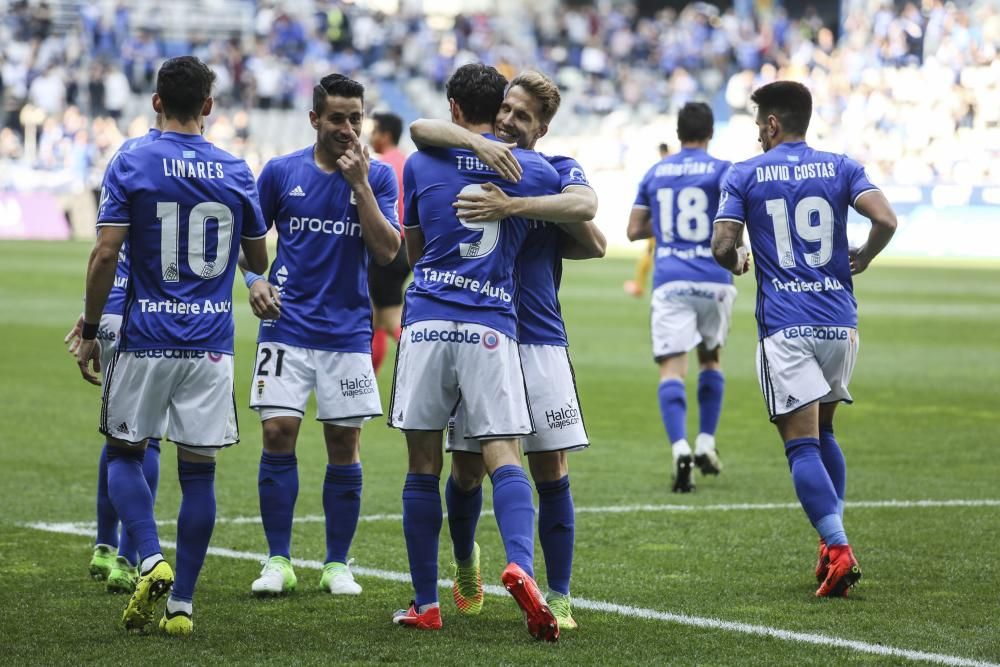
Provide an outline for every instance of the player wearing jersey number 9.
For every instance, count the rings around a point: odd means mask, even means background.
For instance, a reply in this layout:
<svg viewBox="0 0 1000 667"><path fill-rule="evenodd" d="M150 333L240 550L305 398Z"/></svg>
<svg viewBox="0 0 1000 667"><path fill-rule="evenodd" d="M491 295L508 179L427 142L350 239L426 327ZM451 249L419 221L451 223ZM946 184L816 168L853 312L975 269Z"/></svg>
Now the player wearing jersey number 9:
<svg viewBox="0 0 1000 667"><path fill-rule="evenodd" d="M805 512L820 536L817 596L844 596L862 575L843 528L843 511L846 488L846 462L834 434L833 419L838 402L852 402L848 387L858 351L857 306L853 294L852 274L860 273L890 240L896 227L896 217L884 195L869 180L862 166L845 156L811 149L804 140L813 107L810 91L798 83L780 80L757 89L750 98L757 106L758 137L765 154L734 166L727 176L715 222L712 251L720 264L738 274L743 267L739 246L745 226L754 249L758 291L756 311L760 341L757 354L758 377L771 420L775 423L784 444L794 486ZM849 205L873 222L867 243L857 250L848 249L846 224Z"/></svg>

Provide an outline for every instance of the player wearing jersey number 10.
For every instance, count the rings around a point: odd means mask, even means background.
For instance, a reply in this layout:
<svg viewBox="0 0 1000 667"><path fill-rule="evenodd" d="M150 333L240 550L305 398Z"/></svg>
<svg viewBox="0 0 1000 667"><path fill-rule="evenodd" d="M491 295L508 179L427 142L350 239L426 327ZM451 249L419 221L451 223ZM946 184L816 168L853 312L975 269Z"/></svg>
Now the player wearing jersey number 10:
<svg viewBox="0 0 1000 667"><path fill-rule="evenodd" d="M250 589L257 595L279 595L295 589L297 582L290 560L293 514L298 492L297 438L310 393L317 393L317 420L322 422L328 461L322 492L326 526L326 555L319 587L332 594L357 595L362 591L349 570L348 554L360 516L362 481L360 438L362 423L382 413L371 354L372 314L368 287L369 263L389 264L401 246L396 211L398 192L396 178L389 164L371 160L358 139L364 115L364 86L339 74L329 74L315 87L310 122L316 133L316 144L266 163L258 183L265 224L277 228L279 247L268 278L248 273L246 279L255 313L281 316L261 322L249 405L259 413L263 431L263 451L260 459L258 485L261 517L270 557Z"/></svg>
<svg viewBox="0 0 1000 667"><path fill-rule="evenodd" d="M99 235L88 266L85 315L78 361L84 380L99 382L91 369L100 370L96 332L113 280L120 247L128 236L131 273L119 348L106 373L100 429L108 438L108 490L113 505L138 550L141 575L121 619L127 629L142 629L151 623L158 604L173 588L159 627L170 635L188 635L192 630L192 599L214 526L216 505L214 483L216 452L239 441L233 396L233 345L232 284L240 246L251 269L262 271L267 267L266 234L253 177L245 162L213 146L201 136L202 118L211 112L213 72L198 59L186 56L168 60L159 69L152 107L164 116L164 132L158 139L119 156L105 178L98 218ZM168 432L176 446L182 499L177 521L176 576L161 554L150 491L142 467L147 438L161 438Z"/></svg>
<svg viewBox="0 0 1000 667"><path fill-rule="evenodd" d="M757 290L756 318L758 325L757 373L767 409L782 438L796 494L821 540L815 575L820 584L816 596L845 596L862 575L850 545L843 524L846 477L845 457L834 435L833 418L838 403L853 401L848 389L858 350L857 306L853 293L852 275L861 273L890 240L896 228L896 216L884 195L869 180L861 165L845 156L816 150L804 142L812 110L811 93L799 83L780 80L757 89L750 98L757 106L756 125L764 154L735 165L726 176L716 218L711 250L719 263L737 275L747 271L746 250L741 241L745 225L753 248ZM856 250L848 247L846 224L849 205L873 222L867 242Z"/></svg>
<svg viewBox="0 0 1000 667"><path fill-rule="evenodd" d="M682 151L655 164L642 179L630 216L628 231L630 240L654 237L656 242L654 284L651 306L653 355L660 368L659 400L663 422L671 444L673 460L673 492L693 491L692 467L696 464L704 474L720 474L721 464L716 451L715 436L722 408L724 382L719 355L728 333L736 291L730 274L715 262L710 252L711 213L718 206L720 183L731 164L706 153L714 131L714 115L706 103L687 103L678 113L677 132ZM686 379L689 352L696 348L700 371L697 390L700 424L693 454L686 435Z"/></svg>

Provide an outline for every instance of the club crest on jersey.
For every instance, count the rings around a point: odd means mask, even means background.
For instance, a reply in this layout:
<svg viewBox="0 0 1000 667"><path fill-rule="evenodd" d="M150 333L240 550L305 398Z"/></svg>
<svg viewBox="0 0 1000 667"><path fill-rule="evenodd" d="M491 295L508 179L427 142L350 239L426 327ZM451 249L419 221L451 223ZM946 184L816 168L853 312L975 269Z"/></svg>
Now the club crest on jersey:
<svg viewBox="0 0 1000 667"><path fill-rule="evenodd" d="M257 381L257 393L258 399L262 398L264 390L265 384L264 378Z"/></svg>
<svg viewBox="0 0 1000 667"><path fill-rule="evenodd" d="M500 345L500 337L495 331L486 331L482 337L482 343L485 348L489 350L494 350Z"/></svg>

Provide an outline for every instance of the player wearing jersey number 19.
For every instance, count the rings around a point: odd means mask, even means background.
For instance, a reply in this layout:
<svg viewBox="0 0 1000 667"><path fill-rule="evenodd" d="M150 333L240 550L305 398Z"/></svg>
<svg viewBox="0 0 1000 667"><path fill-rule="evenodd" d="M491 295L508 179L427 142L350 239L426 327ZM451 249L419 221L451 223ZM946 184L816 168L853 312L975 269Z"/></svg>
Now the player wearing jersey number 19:
<svg viewBox="0 0 1000 667"><path fill-rule="evenodd" d="M356 595L362 591L350 572L348 555L360 514L362 479L360 440L362 423L382 413L371 357L372 313L368 290L369 263L388 264L401 246L396 216L398 188L390 165L372 160L357 139L364 116L364 87L341 74L330 74L315 87L310 122L316 133L316 144L267 162L258 183L265 224L276 227L279 244L269 279L247 273L251 304L258 316L280 308L280 318L261 322L250 402L262 421L263 445L258 480L261 517L270 558L250 589L256 595L279 595L295 589L296 579L290 562L293 515L298 492L297 438L310 394L316 392L318 421L322 422L328 462L321 496L326 520L326 554L319 586L328 593Z"/></svg>
<svg viewBox="0 0 1000 667"><path fill-rule="evenodd" d="M100 429L108 438L108 488L112 504L138 550L141 576L121 618L126 629L143 629L151 623L159 603L171 592L159 627L171 636L191 634L194 591L215 523L215 454L239 440L233 396L233 344L232 285L239 246L244 250L250 267L263 272L267 265L265 230L252 174L245 162L216 148L201 136L202 117L212 112L212 70L194 57L168 59L159 69L153 103L154 111L164 114L165 126L161 138L119 156L105 177L98 219L99 235L88 265L84 324L77 359L83 379L99 385L100 351L95 342L99 320L112 285L120 247L128 236L131 273L120 346L106 373ZM182 496L177 522L176 576L161 554L150 489L141 470L148 438L163 438L167 431L178 450L178 475Z"/></svg>
<svg viewBox="0 0 1000 667"><path fill-rule="evenodd" d="M671 444L673 463L673 492L693 491L692 467L696 464L704 474L718 475L722 467L715 447L715 435L722 408L724 382L719 355L728 333L736 291L730 274L713 260L710 249L711 213L718 205L720 183L730 165L706 153L714 131L714 118L707 103L687 103L678 113L677 132L682 151L655 164L643 177L631 212L628 229L629 239L656 238L654 285L651 305L652 353L661 373L658 394L662 419ZM688 353L696 348L700 370L697 390L700 424L693 454L687 439L685 381L688 365Z"/></svg>
<svg viewBox="0 0 1000 667"><path fill-rule="evenodd" d="M862 166L845 156L816 150L804 143L813 105L809 90L799 83L780 80L757 89L750 98L757 105L756 124L764 154L734 166L727 175L715 222L712 249L717 262L737 275L747 272L746 248L741 245L745 226L753 248L758 290L756 312L760 340L757 353L758 377L771 420L782 438L796 494L820 538L820 557L816 568L817 596L845 596L862 575L842 523L847 476L844 455L834 435L833 418L838 402L852 402L848 388L858 349L857 310L852 281L889 242L896 228L896 216L884 195L869 180ZM849 205L873 222L867 242L856 250L848 247L846 224Z"/></svg>

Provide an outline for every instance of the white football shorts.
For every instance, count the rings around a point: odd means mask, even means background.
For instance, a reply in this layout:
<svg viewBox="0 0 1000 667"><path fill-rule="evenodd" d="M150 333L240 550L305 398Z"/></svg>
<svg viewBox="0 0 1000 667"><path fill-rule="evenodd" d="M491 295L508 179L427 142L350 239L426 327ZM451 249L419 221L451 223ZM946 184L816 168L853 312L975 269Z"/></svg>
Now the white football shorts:
<svg viewBox="0 0 1000 667"><path fill-rule="evenodd" d="M162 438L166 435L178 446L204 456L214 456L219 449L238 443L239 437L233 391L233 356L213 352L178 350L152 350L117 353L108 370L104 390L100 431L108 436L136 444L148 438Z"/></svg>
<svg viewBox="0 0 1000 667"><path fill-rule="evenodd" d="M317 401L317 421L359 429L367 419L383 414L375 375L370 354L326 351L293 346L281 343L266 342L258 345L250 398L250 407L258 411L262 421L281 416L303 418L310 393L315 390Z"/></svg>
<svg viewBox="0 0 1000 667"><path fill-rule="evenodd" d="M517 342L502 333L478 324L433 320L419 322L403 328L398 350L388 425L403 430L439 431L448 427L449 420L460 400L465 404L467 436L476 439L495 439L519 437L534 433Z"/></svg>
<svg viewBox="0 0 1000 667"><path fill-rule="evenodd" d="M108 370L118 347L122 317L121 315L111 314L103 314L100 321L97 339L100 346L100 359L102 372L106 379Z"/></svg>
<svg viewBox="0 0 1000 667"><path fill-rule="evenodd" d="M803 325L786 328L762 340L757 347L757 374L771 420L779 416L793 412L811 403L852 402L848 387L856 361L859 347L859 337L856 329L850 327L812 326Z"/></svg>
<svg viewBox="0 0 1000 667"><path fill-rule="evenodd" d="M524 436L522 446L525 453L533 453L576 450L585 448L589 445L568 348L554 345L519 345L531 416L536 430L536 434ZM464 401L458 406L448 427L447 451L458 451L481 453L480 441L463 437L467 430Z"/></svg>
<svg viewBox="0 0 1000 667"><path fill-rule="evenodd" d="M734 286L722 283L706 282L674 281L662 284L653 291L651 305L651 333L654 358L658 361L670 356L687 353L702 343L710 350L724 345L730 326L733 305L737 292Z"/></svg>

